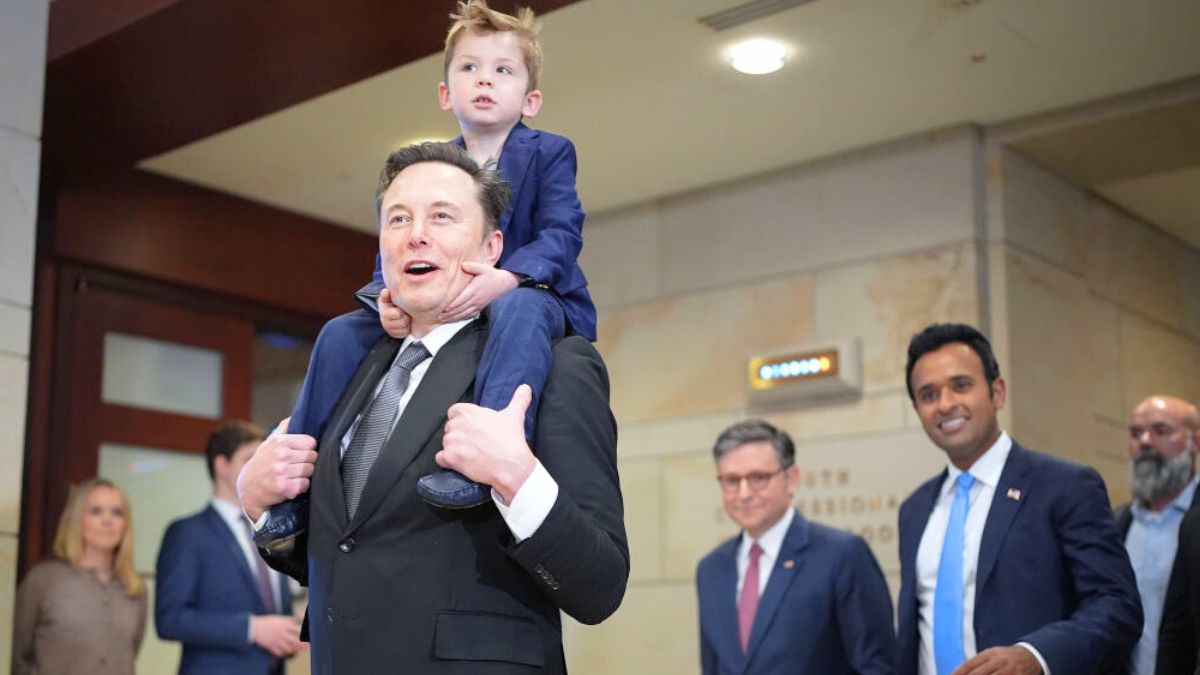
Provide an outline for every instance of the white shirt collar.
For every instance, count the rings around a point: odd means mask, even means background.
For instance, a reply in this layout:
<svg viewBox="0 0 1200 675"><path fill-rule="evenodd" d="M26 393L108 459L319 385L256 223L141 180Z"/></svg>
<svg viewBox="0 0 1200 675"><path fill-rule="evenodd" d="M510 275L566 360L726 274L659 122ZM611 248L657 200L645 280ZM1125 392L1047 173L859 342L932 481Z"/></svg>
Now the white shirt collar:
<svg viewBox="0 0 1200 675"><path fill-rule="evenodd" d="M975 480L996 489L1008 456L1012 447L1012 441L1006 432L1002 431L993 445L967 470ZM942 494L949 492L954 486L958 476L963 472L949 462L948 467L948 475L942 486Z"/></svg>
<svg viewBox="0 0 1200 675"><path fill-rule="evenodd" d="M240 506L226 500L213 496L210 500L210 504L227 524L232 528L236 528L238 532L245 530L250 521L245 515Z"/></svg>
<svg viewBox="0 0 1200 675"><path fill-rule="evenodd" d="M460 321L437 325L422 338L416 338L412 336L405 338L401 346L400 352L414 342L420 341L429 352L431 357L435 357L441 348L446 344L463 328L478 317L474 316Z"/></svg>
<svg viewBox="0 0 1200 675"><path fill-rule="evenodd" d="M765 532L757 541L766 556L772 560L777 558L784 538L795 516L795 508L788 508L782 518ZM749 555L749 549L754 541L747 532L743 531L739 548L739 556L744 557Z"/></svg>

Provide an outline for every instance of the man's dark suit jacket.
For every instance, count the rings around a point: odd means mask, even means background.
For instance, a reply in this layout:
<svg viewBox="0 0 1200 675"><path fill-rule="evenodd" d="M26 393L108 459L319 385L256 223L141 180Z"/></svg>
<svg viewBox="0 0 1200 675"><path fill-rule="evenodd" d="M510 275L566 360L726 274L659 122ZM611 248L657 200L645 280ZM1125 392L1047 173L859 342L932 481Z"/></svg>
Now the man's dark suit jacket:
<svg viewBox="0 0 1200 675"><path fill-rule="evenodd" d="M1179 544L1165 598L1156 659L1155 675L1192 675L1200 671L1198 667L1200 644L1200 490L1198 490L1180 526ZM1123 534L1127 532L1132 518L1127 506L1117 512L1118 522Z"/></svg>
<svg viewBox="0 0 1200 675"><path fill-rule="evenodd" d="M1054 675L1084 675L1127 672L1130 651L1141 635L1142 611L1133 573L1115 524L1102 478L1092 469L1025 449L1014 441L999 481L983 531L978 560L974 617L977 651L1026 641L1038 650ZM918 488L901 506L899 516L901 587L899 602L897 675L917 674L919 646L916 552L947 472L943 472Z"/></svg>
<svg viewBox="0 0 1200 675"><path fill-rule="evenodd" d="M759 604L746 654L741 653L736 600L738 576L736 560L741 534L722 544L699 563L697 577L700 612L701 665L704 675L732 675L744 673L809 673L825 675L890 675L895 651L891 598L877 561L861 537L808 521L797 512L786 534Z"/></svg>
<svg viewBox="0 0 1200 675"><path fill-rule="evenodd" d="M421 502L414 487L418 478L434 470L449 406L471 399L478 357L486 334L483 320L463 328L435 357L371 470L353 521L347 519L339 468L339 442L393 360L401 342L387 337L368 354L334 414L323 437L312 483L310 524L306 536L289 555L268 559L272 565L309 585L310 595L306 624L314 673L364 675L399 672L477 675L491 673L565 673L559 609L583 623L597 623L613 613L623 598L629 567L616 462L616 425L608 406L608 377L599 355L583 337L566 338L554 346L555 363L541 402L535 437L536 456L559 484L559 498L534 536L517 544L493 503L465 511L440 510Z"/></svg>
<svg viewBox="0 0 1200 675"><path fill-rule="evenodd" d="M228 673L232 675L266 675L276 661L269 653L248 640L248 616L269 614L258 593L255 576L229 527L210 504L200 513L172 522L164 535L156 566L155 626L161 639L183 642L179 674ZM285 579L280 579L275 592L282 613L292 614L292 601Z"/></svg>

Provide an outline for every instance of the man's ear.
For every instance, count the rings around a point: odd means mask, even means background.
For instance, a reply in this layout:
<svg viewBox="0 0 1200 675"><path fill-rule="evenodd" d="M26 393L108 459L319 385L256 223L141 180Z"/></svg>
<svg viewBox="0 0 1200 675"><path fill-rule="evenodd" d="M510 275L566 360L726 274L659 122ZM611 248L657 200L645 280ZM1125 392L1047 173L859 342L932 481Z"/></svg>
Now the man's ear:
<svg viewBox="0 0 1200 675"><path fill-rule="evenodd" d="M444 111L450 111L452 108L451 102L449 96L449 90L447 84L441 81L438 85L438 97L439 107Z"/></svg>
<svg viewBox="0 0 1200 675"><path fill-rule="evenodd" d="M794 464L785 470L785 478L787 486L788 495L794 495L799 485L801 474L799 467Z"/></svg>
<svg viewBox="0 0 1200 675"><path fill-rule="evenodd" d="M1005 380L1001 377L997 377L992 383L991 394L993 405L996 410L1002 409L1006 401L1007 388Z"/></svg>
<svg viewBox="0 0 1200 675"><path fill-rule="evenodd" d="M494 266L498 261L503 250L503 233L498 229L492 229L485 235L484 246L484 252L487 263Z"/></svg>
<svg viewBox="0 0 1200 675"><path fill-rule="evenodd" d="M213 470L213 476L214 480L228 470L230 465L230 459L222 455L218 455L213 458L212 466Z"/></svg>

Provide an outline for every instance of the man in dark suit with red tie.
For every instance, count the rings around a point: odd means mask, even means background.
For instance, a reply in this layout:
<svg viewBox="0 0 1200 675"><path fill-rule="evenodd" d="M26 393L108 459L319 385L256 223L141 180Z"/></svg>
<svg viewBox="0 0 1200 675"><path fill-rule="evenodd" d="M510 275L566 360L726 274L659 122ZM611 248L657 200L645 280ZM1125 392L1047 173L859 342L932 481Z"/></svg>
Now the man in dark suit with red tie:
<svg viewBox="0 0 1200 675"><path fill-rule="evenodd" d="M266 568L250 538L250 524L243 514L236 493L236 476L264 436L262 429L247 422L232 421L212 431L206 447L206 458L214 493L209 505L200 512L172 523L164 535L156 567L155 623L160 638L183 642L179 674L280 675L283 671L283 659L299 649L299 623L292 615L292 601L285 577Z"/></svg>
<svg viewBox="0 0 1200 675"><path fill-rule="evenodd" d="M697 573L700 614L701 667L704 675L811 673L825 675L890 675L894 652L891 599L877 561L861 537L807 520L792 504L800 476L790 435L761 420L747 420L731 426L720 435L713 450L725 510L743 531L701 560Z"/></svg>

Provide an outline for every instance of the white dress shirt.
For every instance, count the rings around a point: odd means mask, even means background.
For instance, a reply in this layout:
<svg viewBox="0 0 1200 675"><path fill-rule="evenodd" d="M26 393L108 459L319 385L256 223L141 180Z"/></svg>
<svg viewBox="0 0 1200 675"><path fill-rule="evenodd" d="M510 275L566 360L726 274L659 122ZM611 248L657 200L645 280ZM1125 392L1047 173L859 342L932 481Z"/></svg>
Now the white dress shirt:
<svg viewBox="0 0 1200 675"><path fill-rule="evenodd" d="M210 501L211 505L229 529L243 554L252 578L257 579L257 567L259 554L249 535L248 527L251 523L245 515L240 506L214 496ZM267 571L274 604L279 603L280 573L268 567ZM248 622L247 627L247 644L253 643ZM279 605L268 609L273 613L281 612Z"/></svg>
<svg viewBox="0 0 1200 675"><path fill-rule="evenodd" d="M759 596L762 596L779 555L783 540L795 516L795 508L789 508L781 519L764 533L757 541L762 551L759 561ZM749 565L749 554L752 544L756 542L743 530L737 556L737 567L738 579L734 600L736 605L740 596L744 581Z"/></svg>
<svg viewBox="0 0 1200 675"><path fill-rule="evenodd" d="M542 524L557 499L558 485L538 460L532 473L514 496L511 504L507 504L493 488L490 495L517 542L531 537ZM404 339L398 352L396 358L413 342L420 341L431 355L412 369L407 388L399 400L397 414L393 421L393 429L420 385L431 364L441 349L460 331L476 319L473 317L462 321L438 325L421 338L408 337ZM340 441L340 451L343 456L362 417L360 412ZM372 400L378 395L383 383L381 379L372 396ZM266 514L254 525L258 530L266 521Z"/></svg>
<svg viewBox="0 0 1200 675"><path fill-rule="evenodd" d="M963 647L966 660L977 654L974 622L978 560L983 531L998 483L1012 446L1011 438L1002 431L999 438L967 471L975 478L969 493L969 507L965 523L963 561ZM919 674L936 675L933 638L933 605L939 565L957 478L963 472L949 463L947 473L919 544L916 563L916 586L919 610L918 627L921 644L919 652ZM1046 662L1031 644L1018 643L1034 654L1046 675L1051 675Z"/></svg>

